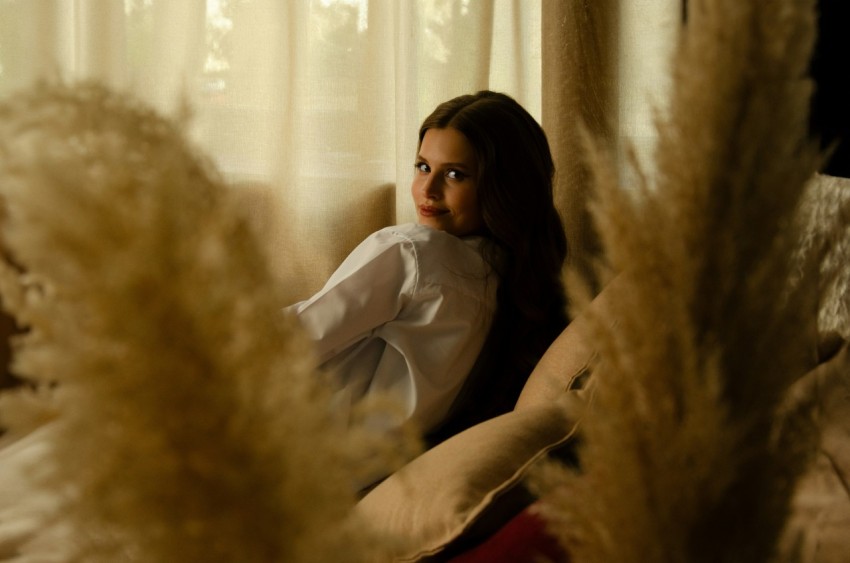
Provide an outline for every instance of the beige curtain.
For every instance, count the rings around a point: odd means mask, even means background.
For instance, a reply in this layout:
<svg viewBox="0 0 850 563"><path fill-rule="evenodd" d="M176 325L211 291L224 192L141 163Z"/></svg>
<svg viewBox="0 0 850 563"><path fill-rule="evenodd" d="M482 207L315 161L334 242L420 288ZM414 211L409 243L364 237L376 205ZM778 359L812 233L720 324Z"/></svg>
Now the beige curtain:
<svg viewBox="0 0 850 563"><path fill-rule="evenodd" d="M543 23L543 46L542 123L548 134L557 166L556 193L569 240L568 266L587 280L593 293L601 288L594 264L601 248L587 204L592 197L592 185L587 166L582 156L586 147L580 131L585 130L599 147L609 152L617 164L624 187L631 183L630 152L634 153L638 163L651 175L653 170L647 168L654 145L656 112L664 112L670 77L666 69L680 29L681 0L633 0L627 3L616 0L544 0L542 5Z"/></svg>
<svg viewBox="0 0 850 563"><path fill-rule="evenodd" d="M174 113L183 99L192 107L191 135L233 183L260 225L277 226L266 234L273 263L298 298L316 289L356 242L379 226L413 220L408 191L419 123L441 100L487 87L515 95L539 120L541 104L540 39L541 9L539 0L4 0L0 6L0 96L47 75L72 80L93 78L132 92L164 112Z"/></svg>
<svg viewBox="0 0 850 563"><path fill-rule="evenodd" d="M599 290L592 261L598 255L599 245L587 205L591 192L590 176L583 157L583 137L578 132L582 129L603 145L613 150L616 143L617 102L616 56L618 36L618 4L617 0L573 1L545 0L543 6L543 55L545 80L542 93L543 105L542 115L544 127L547 131L558 171L555 188L569 243L568 268L572 268L590 283L592 292Z"/></svg>
<svg viewBox="0 0 850 563"><path fill-rule="evenodd" d="M658 67L647 73L645 52L634 46L641 42L665 43L657 19L679 13L678 0L659 0L619 4L613 0L0 0L0 97L41 78L96 79L129 92L171 115L186 101L193 113L188 133L219 167L268 240L271 261L295 300L316 290L357 241L383 225L414 220L408 193L419 122L442 100L486 87L510 93L544 124L559 168L559 192L575 264L586 269L596 245L585 207L587 175L578 157L576 130L579 118L594 133L607 140L642 137L646 104L635 102L646 84L660 85ZM637 32L627 17L639 19L646 28ZM640 70L623 69L623 57Z"/></svg>

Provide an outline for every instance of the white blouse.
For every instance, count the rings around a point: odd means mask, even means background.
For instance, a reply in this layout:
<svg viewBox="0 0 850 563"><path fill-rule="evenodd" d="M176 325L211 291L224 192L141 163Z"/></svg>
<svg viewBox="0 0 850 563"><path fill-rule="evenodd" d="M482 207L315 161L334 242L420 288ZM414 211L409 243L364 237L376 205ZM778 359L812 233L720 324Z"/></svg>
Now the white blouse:
<svg viewBox="0 0 850 563"><path fill-rule="evenodd" d="M482 348L495 312L497 278L481 255L482 238L476 236L462 238L421 225L406 224L383 229L369 236L347 257L319 292L309 299L290 306L316 345L322 367L333 372L342 384L340 408L348 408L355 402L372 393L388 394L401 403L406 419L414 421L422 432L430 431L444 418Z"/></svg>

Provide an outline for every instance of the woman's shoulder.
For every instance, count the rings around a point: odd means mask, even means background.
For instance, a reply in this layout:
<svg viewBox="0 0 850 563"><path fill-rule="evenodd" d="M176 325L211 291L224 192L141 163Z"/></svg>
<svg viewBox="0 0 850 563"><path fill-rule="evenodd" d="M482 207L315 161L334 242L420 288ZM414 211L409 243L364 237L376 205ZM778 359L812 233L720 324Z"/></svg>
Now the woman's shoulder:
<svg viewBox="0 0 850 563"><path fill-rule="evenodd" d="M423 275L434 275L439 276L449 272L454 276L458 274L479 278L487 277L491 269L483 254L484 239L480 237L458 237L449 233L414 223L409 223L384 228L372 235L383 240L385 244L399 244L402 251L416 266Z"/></svg>
<svg viewBox="0 0 850 563"><path fill-rule="evenodd" d="M366 261L371 261L381 257L394 257L402 263L410 262L418 267L423 257L435 254L449 256L464 252L461 248L465 245L462 240L450 234L424 226L413 223L407 223L385 227L374 232L363 240L349 256L347 260Z"/></svg>
<svg viewBox="0 0 850 563"><path fill-rule="evenodd" d="M462 260L472 260L477 262L481 257L484 238L475 236L467 237L461 237L426 226L414 223L407 223L383 228L370 236L377 245L400 245L412 253L424 255L441 256L444 260L454 256Z"/></svg>
<svg viewBox="0 0 850 563"><path fill-rule="evenodd" d="M479 237L465 237L461 238L443 231L415 223L405 223L387 227L375 232L370 236L376 239L399 243L406 242L419 246L426 245L434 245L455 246L460 248L477 246Z"/></svg>
<svg viewBox="0 0 850 563"><path fill-rule="evenodd" d="M386 227L375 232L370 236L380 239L415 242L427 242L435 240L441 240L447 237L458 238L447 233L422 225L415 223L405 223Z"/></svg>

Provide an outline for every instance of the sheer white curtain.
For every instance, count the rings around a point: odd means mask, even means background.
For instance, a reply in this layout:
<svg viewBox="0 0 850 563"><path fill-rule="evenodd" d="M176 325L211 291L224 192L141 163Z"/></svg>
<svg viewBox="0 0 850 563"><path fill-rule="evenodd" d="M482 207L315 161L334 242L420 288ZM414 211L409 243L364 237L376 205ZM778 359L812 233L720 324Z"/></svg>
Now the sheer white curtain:
<svg viewBox="0 0 850 563"><path fill-rule="evenodd" d="M510 93L541 121L543 83L541 42L558 42L568 49L573 41L557 25L542 33L542 4L553 0L0 0L0 97L43 77L60 77L67 80L96 79L142 98L167 114L173 114L185 100L193 111L189 134L218 165L265 232L273 265L299 298L316 289L354 245L375 228L414 219L408 193L419 123L438 103L459 94L489 88ZM616 136L651 147L650 106L664 100L666 54L675 36L681 0L651 0L629 3L601 0L619 6L617 69ZM553 142L574 133L575 126L551 117L543 125Z"/></svg>
<svg viewBox="0 0 850 563"><path fill-rule="evenodd" d="M2 0L0 10L0 96L47 75L72 80L94 78L130 92L170 114L185 100L193 109L191 136L243 193L259 219L284 229L267 233L272 256L283 276L298 280L300 294L315 289L357 241L379 226L413 219L408 193L419 122L442 100L487 87L510 93L540 118L540 1L532 0Z"/></svg>

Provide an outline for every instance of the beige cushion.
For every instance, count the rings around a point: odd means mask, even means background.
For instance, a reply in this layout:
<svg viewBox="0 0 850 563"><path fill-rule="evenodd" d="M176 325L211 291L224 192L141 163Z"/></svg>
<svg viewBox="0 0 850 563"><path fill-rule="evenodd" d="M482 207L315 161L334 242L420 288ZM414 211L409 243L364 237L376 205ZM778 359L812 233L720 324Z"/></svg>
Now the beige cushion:
<svg viewBox="0 0 850 563"><path fill-rule="evenodd" d="M376 487L358 503L357 511L380 532L410 542L396 553L399 561L411 561L440 552L447 544L461 535L502 495L521 482L530 467L553 448L569 439L575 431L576 426L558 403L551 402L547 405L510 412L479 424L453 437L421 455Z"/></svg>
<svg viewBox="0 0 850 563"><path fill-rule="evenodd" d="M586 318L580 316L571 322L547 350L530 375L516 403L515 410L538 407L559 400L567 390L577 387L583 378L590 373L592 363L595 357L595 351L591 345L587 332L588 328Z"/></svg>
<svg viewBox="0 0 850 563"><path fill-rule="evenodd" d="M822 432L819 455L797 487L782 549L790 553L793 547L799 547L801 563L843 563L849 560L850 548L850 487L850 378L850 350L846 345L839 353L810 372L795 388L799 398L814 399L816 407L816 416Z"/></svg>
<svg viewBox="0 0 850 563"><path fill-rule="evenodd" d="M590 375L592 364L596 361L597 351L592 343L599 337L597 333L610 325L616 325L618 316L617 311L618 300L634 298L631 294L632 287L626 274L620 274L608 283L602 292L586 305L559 336L549 347L530 375L515 406L517 410L540 405L559 400L566 391L579 388L584 385L584 380Z"/></svg>

